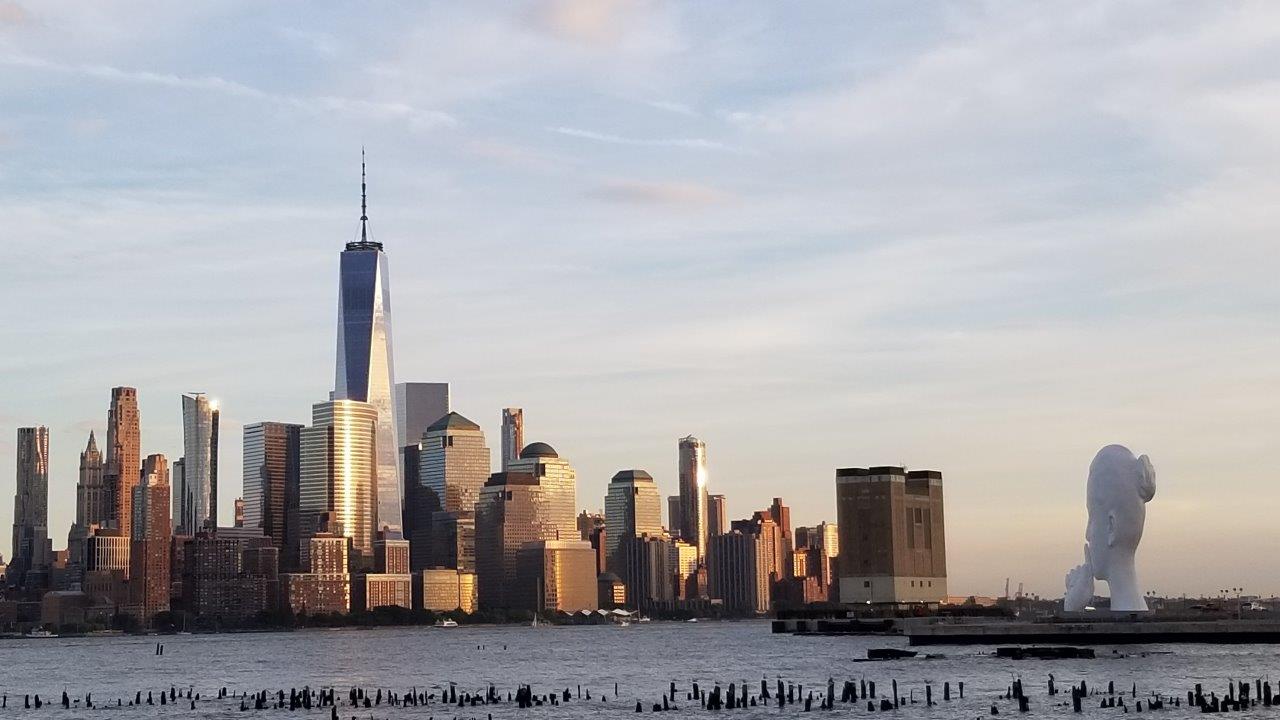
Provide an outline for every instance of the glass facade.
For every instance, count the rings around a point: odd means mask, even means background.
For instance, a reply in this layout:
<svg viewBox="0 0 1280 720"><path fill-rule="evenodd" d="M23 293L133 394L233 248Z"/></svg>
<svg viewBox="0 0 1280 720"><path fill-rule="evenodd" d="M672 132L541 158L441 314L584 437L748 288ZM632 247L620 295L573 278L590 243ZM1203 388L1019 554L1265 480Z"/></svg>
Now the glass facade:
<svg viewBox="0 0 1280 720"><path fill-rule="evenodd" d="M550 453L533 455L522 453L522 457L509 463L510 472L529 473L535 477L546 497L548 521L557 534L546 539L571 540L580 537L577 526L576 474L569 462L550 451ZM551 450L547 445L541 447Z"/></svg>
<svg viewBox="0 0 1280 720"><path fill-rule="evenodd" d="M217 476L219 411L204 393L181 396L183 420L183 443L182 474L177 476L173 494L173 512L172 519L175 532L181 535L193 535L202 530L217 527Z"/></svg>
<svg viewBox="0 0 1280 720"><path fill-rule="evenodd" d="M679 476L681 519L680 537L698 549L699 557L704 559L707 555L709 531L708 491L706 444L692 435L679 440Z"/></svg>
<svg viewBox="0 0 1280 720"><path fill-rule="evenodd" d="M439 504L438 509L448 512L471 512L490 473L491 452L485 444L484 432L477 424L456 413L449 413L427 428L422 436L419 454L419 483L434 494Z"/></svg>
<svg viewBox="0 0 1280 720"><path fill-rule="evenodd" d="M379 413L371 404L350 400L335 400L313 405L313 425L300 431L301 464L299 490L300 540L305 557L301 559L304 565L310 560L306 539L315 534L317 520L321 514L328 513L331 520L340 524L343 535L351 539L354 551L372 559L375 536L375 487L376 483L375 446L378 431Z"/></svg>
<svg viewBox="0 0 1280 720"><path fill-rule="evenodd" d="M476 507L475 528L475 556L479 603L482 608L507 608L530 607L530 599L521 597L516 584L519 549L526 543L541 540L555 539L558 529L551 520L552 501L547 492L530 473L512 471L496 474L486 483Z"/></svg>
<svg viewBox="0 0 1280 720"><path fill-rule="evenodd" d="M274 422L263 422L245 426L243 430L243 476L244 526L261 530L277 548L285 548L287 536L286 496L291 485L296 487L299 481L300 461L300 425Z"/></svg>
<svg viewBox="0 0 1280 720"><path fill-rule="evenodd" d="M374 490L377 508L376 527L402 531L400 455L397 448L396 414L393 397L393 374L391 328L391 308L386 256L377 242L351 242L341 255L335 391L335 399L357 401L371 405L377 413L376 484Z"/></svg>
<svg viewBox="0 0 1280 720"><path fill-rule="evenodd" d="M508 470L511 461L518 459L520 451L523 447L523 409L511 407L502 409L501 465L503 471Z"/></svg>
<svg viewBox="0 0 1280 720"><path fill-rule="evenodd" d="M626 470L615 474L610 483L605 500L605 517L606 531L605 538L607 562L609 567L621 567L616 558L619 546L623 538L645 535L658 536L663 534L661 515L661 497L652 476L643 470Z"/></svg>

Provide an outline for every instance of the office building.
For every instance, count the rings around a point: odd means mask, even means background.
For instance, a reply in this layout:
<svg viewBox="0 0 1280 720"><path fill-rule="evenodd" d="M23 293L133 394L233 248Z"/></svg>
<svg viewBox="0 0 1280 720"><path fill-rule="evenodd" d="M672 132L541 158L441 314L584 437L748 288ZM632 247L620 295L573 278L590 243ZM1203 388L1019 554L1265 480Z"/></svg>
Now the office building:
<svg viewBox="0 0 1280 720"><path fill-rule="evenodd" d="M709 532L708 521L708 485L706 444L692 435L679 439L678 458L681 517L682 521L680 534L681 538L698 548L700 558L706 558Z"/></svg>
<svg viewBox="0 0 1280 720"><path fill-rule="evenodd" d="M340 259L340 279L337 333L337 355L334 400L366 404L374 411L375 421L374 485L369 496L376 503L372 525L366 534L362 527L359 533L368 537L371 544L374 531L385 528L402 532L401 470L393 395L394 377L392 343L391 299L386 256L382 244L369 238L363 163L362 157L362 212L360 220L360 239L346 244Z"/></svg>
<svg viewBox="0 0 1280 720"><path fill-rule="evenodd" d="M627 595L625 583L619 576L611 572L604 572L597 575L598 608L608 610L625 608L627 604Z"/></svg>
<svg viewBox="0 0 1280 720"><path fill-rule="evenodd" d="M520 408L511 407L502 409L501 468L504 472L510 469L510 463L520 458L520 451L524 446L523 410Z"/></svg>
<svg viewBox="0 0 1280 720"><path fill-rule="evenodd" d="M783 503L782 498L778 497L774 497L768 511L769 516L778 527L784 540L790 545L792 538L792 533L790 515L790 508Z"/></svg>
<svg viewBox="0 0 1280 720"><path fill-rule="evenodd" d="M450 412L450 388L448 383L438 382L399 382L394 385L395 399L395 413L397 434L397 449L417 444L422 436L430 426Z"/></svg>
<svg viewBox="0 0 1280 720"><path fill-rule="evenodd" d="M475 511L438 511L431 516L429 542L426 547L426 567L442 567L470 571L475 571L476 532ZM415 556L419 557L423 554L419 553Z"/></svg>
<svg viewBox="0 0 1280 720"><path fill-rule="evenodd" d="M300 439L301 425L277 422L261 422L243 426L243 459L244 527L260 530L262 534L270 538L272 545L280 549L285 568L294 569L289 563L290 550L289 505L290 496L297 493L300 476ZM295 562L297 548L291 548Z"/></svg>
<svg viewBox="0 0 1280 720"><path fill-rule="evenodd" d="M145 627L157 613L169 610L170 595L170 546L172 533L170 511L170 482L168 461L163 454L148 455L142 465L139 482L133 487L129 579L132 602L139 622Z"/></svg>
<svg viewBox="0 0 1280 720"><path fill-rule="evenodd" d="M465 613L474 613L477 608L477 593L476 576L474 572L449 568L426 568L415 575L415 597L414 604L416 608L437 612L451 612L460 610Z"/></svg>
<svg viewBox="0 0 1280 720"><path fill-rule="evenodd" d="M220 622L239 621L276 606L279 576L279 549L272 544L272 538L250 529L220 528L202 531L182 544L183 556L182 593L187 610L209 621Z"/></svg>
<svg viewBox="0 0 1280 720"><path fill-rule="evenodd" d="M418 445L418 486L407 496L412 499L406 511L409 517L415 556L414 569L437 566L448 561L441 558L474 555L473 547L459 547L458 543L470 539L465 527L472 521L475 504L490 473L491 454L485 443L483 431L477 424L457 413L450 412L440 417L425 430ZM438 549L434 547L437 536L443 536L444 545ZM435 526L437 519L445 526L438 530ZM451 563L448 567L465 567ZM459 534L460 523L464 531Z"/></svg>
<svg viewBox="0 0 1280 720"><path fill-rule="evenodd" d="M138 410L136 389L129 387L116 387L112 389L108 420L106 458L104 473L104 480L110 504L110 521L126 539L130 537L132 490L139 480L141 468L140 443L140 422Z"/></svg>
<svg viewBox="0 0 1280 720"><path fill-rule="evenodd" d="M520 596L517 586L517 563L520 549L528 542L557 539L559 529L553 519L552 500L536 476L528 472L507 471L494 474L486 483L476 506L475 529L475 556L479 605L485 609L529 607L530 602Z"/></svg>
<svg viewBox="0 0 1280 720"><path fill-rule="evenodd" d="M839 596L842 603L939 604L947 595L942 474L935 471L908 471L901 467L882 466L867 468L844 468L836 470L836 490L839 542Z"/></svg>
<svg viewBox="0 0 1280 720"><path fill-rule="evenodd" d="M309 565L310 537L315 533L321 516L327 516L351 542L359 563L366 564L371 560L375 535L377 479L376 449L379 415L373 404L352 400L334 400L313 405L313 424L299 431L300 457L299 506L299 566Z"/></svg>
<svg viewBox="0 0 1280 720"><path fill-rule="evenodd" d="M787 556L789 547L780 527L774 522L772 514L767 510L754 513L752 519L732 521L731 530L744 534L756 536L760 541L760 550L766 562L766 577L772 582L782 578L785 573Z"/></svg>
<svg viewBox="0 0 1280 720"><path fill-rule="evenodd" d="M643 535L658 536L663 534L661 511L661 497L652 476L644 470L621 470L612 477L605 499L606 537L606 550L607 564L617 570L622 567L616 557L619 545L626 538L635 538ZM626 571L622 575L626 579Z"/></svg>
<svg viewBox="0 0 1280 720"><path fill-rule="evenodd" d="M674 604L679 573L677 552L673 541L659 533L654 535L645 534L628 536L620 543L614 556L613 569L620 575L626 587L626 594L629 604L637 610L670 609Z"/></svg>
<svg viewBox="0 0 1280 720"><path fill-rule="evenodd" d="M667 496L667 503L668 523L667 528L670 535L675 538L679 538L681 529L683 525L680 500L680 495Z"/></svg>
<svg viewBox="0 0 1280 720"><path fill-rule="evenodd" d="M760 536L734 531L711 538L708 547L708 577L712 596L722 600L726 611L737 614L763 614L770 610L770 577L769 558Z"/></svg>
<svg viewBox="0 0 1280 720"><path fill-rule="evenodd" d="M353 576L351 601L353 610L372 610L379 607L400 607L408 610L413 608L412 576L410 572L410 541L382 535L375 543L373 572Z"/></svg>
<svg viewBox="0 0 1280 720"><path fill-rule="evenodd" d="M175 474L173 486L173 525L178 535L193 535L200 530L217 528L218 458L220 414L216 402L211 400L204 393L182 394L183 438L184 455L181 459L181 471Z"/></svg>
<svg viewBox="0 0 1280 720"><path fill-rule="evenodd" d="M708 499L708 537L723 534L730 531L730 527L727 518L726 497L722 494L709 494Z"/></svg>
<svg viewBox="0 0 1280 720"><path fill-rule="evenodd" d="M598 592L594 553L588 543L577 539L569 540L539 540L523 544L518 553L517 583L522 597L532 600L532 605L518 604L536 612L548 612L555 611L572 613L584 610L595 611L598 607Z"/></svg>
<svg viewBox="0 0 1280 720"><path fill-rule="evenodd" d="M31 571L47 571L52 559L52 548L48 533L49 434L48 427L18 427L16 452L17 468L12 535L12 553L6 572L9 584L21 586L27 584Z"/></svg>
<svg viewBox="0 0 1280 720"><path fill-rule="evenodd" d="M68 559L69 581L73 583L80 581L85 567L85 543L93 527L104 527L111 521L107 492L103 481L104 468L103 457L97 445L95 435L91 429L85 450L80 455L79 471L76 489L76 518L68 534Z"/></svg>
<svg viewBox="0 0 1280 720"><path fill-rule="evenodd" d="M308 540L308 549L306 555L309 561L310 572L280 574L280 585L281 606L296 614L318 615L349 612L351 589L348 550L351 540L343 535L326 531L331 524L327 519L322 519L320 526L326 529L311 536Z"/></svg>
<svg viewBox="0 0 1280 720"><path fill-rule="evenodd" d="M549 521L558 533L553 539L572 540L580 537L577 528L576 474L572 466L551 447L545 443L535 442L522 449L519 458L508 463L512 473L529 473L535 478L545 494Z"/></svg>

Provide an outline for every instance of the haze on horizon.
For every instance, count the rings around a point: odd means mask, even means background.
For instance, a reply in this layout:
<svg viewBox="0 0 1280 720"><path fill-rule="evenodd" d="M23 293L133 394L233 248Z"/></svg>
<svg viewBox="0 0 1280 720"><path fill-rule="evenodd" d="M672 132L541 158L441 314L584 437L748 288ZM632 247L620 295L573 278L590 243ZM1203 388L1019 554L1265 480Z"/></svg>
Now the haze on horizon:
<svg viewBox="0 0 1280 720"><path fill-rule="evenodd" d="M1086 466L1098 448L1115 441L1152 457L1159 479L1138 561L1143 582L1159 594L1280 591L1261 558L1277 546L1280 263L1280 6L1260 3L922 3L753 3L722 5L613 0L500 3L299 3L0 0L0 305L0 550L8 557L16 427L51 426L50 536L62 548L72 519L78 455L91 428L104 440L110 386L139 388L144 452L181 456L180 392L205 391L222 402L221 517L227 519L240 486L240 425L261 420L304 422L333 387L338 252L357 230L360 145L368 146L371 230L390 255L396 379L451 382L454 409L482 424L495 452L500 407L524 406L528 439L551 443L578 468L580 505L595 510L617 469L642 467L674 493L677 437L693 433L708 442L712 485L739 518L782 495L799 525L834 519L834 468L892 463L944 472L951 593L999 595L1006 576L1045 596L1061 595L1064 572L1081 560Z"/></svg>

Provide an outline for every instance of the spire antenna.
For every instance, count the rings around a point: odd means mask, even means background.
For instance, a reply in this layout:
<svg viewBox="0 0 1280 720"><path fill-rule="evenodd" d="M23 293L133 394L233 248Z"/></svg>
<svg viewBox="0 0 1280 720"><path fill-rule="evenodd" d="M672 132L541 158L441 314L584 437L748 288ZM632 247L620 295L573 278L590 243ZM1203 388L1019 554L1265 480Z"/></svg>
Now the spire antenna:
<svg viewBox="0 0 1280 720"><path fill-rule="evenodd" d="M361 242L367 242L367 223L368 219L367 214L367 194L366 171L365 148L362 144L361 155L361 212Z"/></svg>

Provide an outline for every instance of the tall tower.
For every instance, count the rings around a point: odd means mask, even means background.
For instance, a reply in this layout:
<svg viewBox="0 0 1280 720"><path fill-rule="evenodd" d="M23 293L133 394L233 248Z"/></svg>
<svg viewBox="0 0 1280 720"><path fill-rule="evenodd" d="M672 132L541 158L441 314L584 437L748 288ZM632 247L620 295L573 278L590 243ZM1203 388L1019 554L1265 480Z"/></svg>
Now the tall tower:
<svg viewBox="0 0 1280 720"><path fill-rule="evenodd" d="M729 532L730 528L727 518L726 497L722 494L709 494L708 499L708 536L712 537Z"/></svg>
<svg viewBox="0 0 1280 720"><path fill-rule="evenodd" d="M580 538L580 534L577 528L576 473L571 464L546 443L534 442L524 447L520 453L520 458L509 463L510 473L522 472L532 474L543 489L548 506L549 519L557 534L546 539L570 540Z"/></svg>
<svg viewBox="0 0 1280 720"><path fill-rule="evenodd" d="M522 408L511 407L502 409L502 427L501 446L502 470L506 471L512 461L517 460L520 456L520 451L524 444L523 412Z"/></svg>
<svg viewBox="0 0 1280 720"><path fill-rule="evenodd" d="M110 506L110 519L125 538L129 537L132 514L132 490L140 478L140 427L136 388L122 386L113 388L108 418L106 459L104 479Z"/></svg>
<svg viewBox="0 0 1280 720"><path fill-rule="evenodd" d="M182 471L177 478L178 484L173 499L175 532L180 535L194 535L201 530L217 527L218 436L220 415L216 402L210 400L203 392L182 396L182 404L184 439L184 455L182 459Z"/></svg>
<svg viewBox="0 0 1280 720"><path fill-rule="evenodd" d="M678 462L681 515L682 521L680 532L681 538L697 548L699 559L705 559L707 554L709 530L706 444L692 435L679 439Z"/></svg>
<svg viewBox="0 0 1280 720"><path fill-rule="evenodd" d="M23 584L27 571L47 566L49 562L50 543L48 537L48 486L49 434L47 426L17 428L17 484L15 496L12 548L9 576L12 583Z"/></svg>
<svg viewBox="0 0 1280 720"><path fill-rule="evenodd" d="M170 484L168 463L164 455L154 454L147 457L140 472L140 480L133 489L132 508L130 564L130 585L133 604L139 608L139 618L145 626L158 613L169 609L170 585L170 547L172 534L169 511L170 503Z"/></svg>
<svg viewBox="0 0 1280 720"><path fill-rule="evenodd" d="M105 524L110 517L103 484L104 467L102 454L98 448L93 430L91 430L85 451L81 453L77 488L76 525L86 528L93 524Z"/></svg>
<svg viewBox="0 0 1280 720"><path fill-rule="evenodd" d="M350 538L353 550L361 555L361 561L371 561L375 536L375 484L378 479L375 452L380 415L372 405L354 400L335 400L313 405L313 424L300 430L300 480L299 484L300 546L308 556L299 558L304 567L309 561L308 541L319 530L319 518L327 515L335 526L330 529Z"/></svg>
<svg viewBox="0 0 1280 720"><path fill-rule="evenodd" d="M300 459L300 425L276 422L260 422L243 427L243 473L244 523L245 527L260 529L263 535L271 538L271 544L280 549L284 560L296 559L296 536L292 545L288 541L291 535L289 531L290 509L296 524L296 507L291 507L285 502L292 492L296 494L299 481Z"/></svg>
<svg viewBox="0 0 1280 720"><path fill-rule="evenodd" d="M638 538L644 535L658 537L662 535L662 499L652 476L644 470L621 470L612 477L605 499L606 531L605 535L606 555L609 567L621 567L615 563L619 547L624 540Z"/></svg>
<svg viewBox="0 0 1280 720"><path fill-rule="evenodd" d="M391 306L387 259L381 243L369 239L364 164L362 149L362 210L359 240L347 243L341 255L337 337L337 357L334 399L369 403L377 412L375 497L377 512L375 529L388 528L397 532L402 530L402 496L400 484L400 454L396 446L398 437L393 396L393 379Z"/></svg>

